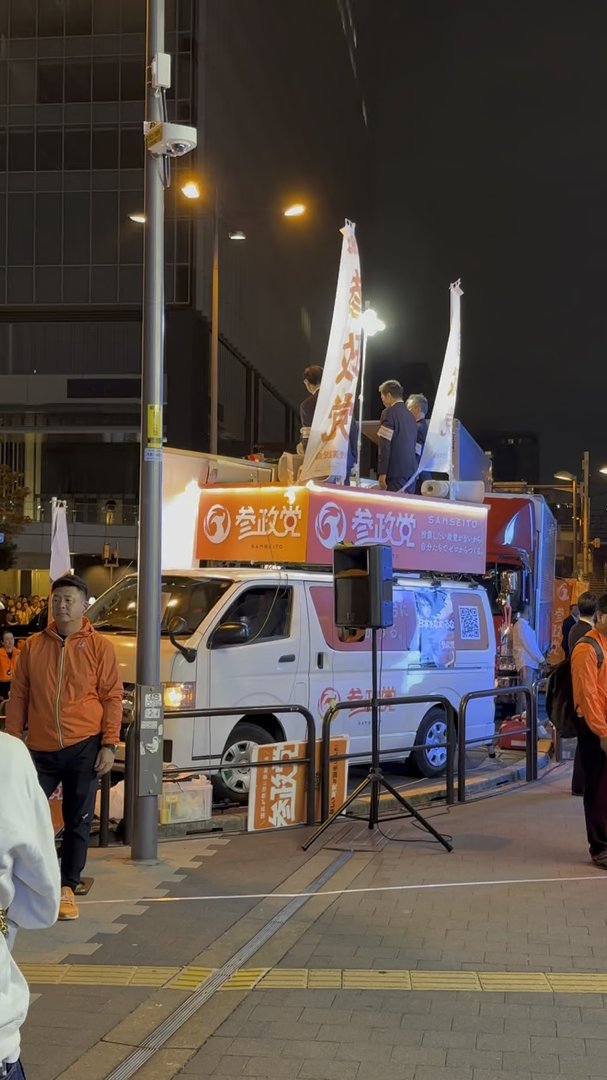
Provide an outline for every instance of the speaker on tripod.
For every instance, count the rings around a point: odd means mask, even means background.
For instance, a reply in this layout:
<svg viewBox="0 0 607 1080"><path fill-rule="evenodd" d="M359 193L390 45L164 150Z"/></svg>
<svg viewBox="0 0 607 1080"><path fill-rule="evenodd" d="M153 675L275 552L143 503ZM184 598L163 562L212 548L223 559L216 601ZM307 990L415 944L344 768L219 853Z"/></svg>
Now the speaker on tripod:
<svg viewBox="0 0 607 1080"><path fill-rule="evenodd" d="M334 620L336 626L379 629L393 626L393 578L392 549L386 545L368 545L358 546L341 544L333 549L334 598Z"/></svg>
<svg viewBox="0 0 607 1080"><path fill-rule="evenodd" d="M397 802L450 852L453 846L384 778L380 761L380 697L378 683L378 660L377 631L393 625L393 574L392 549L386 545L354 545L340 544L333 549L334 596L334 617L336 626L351 629L371 629L372 690L371 695L371 763L368 775L348 796L344 803L327 819L303 846L305 850L370 786L369 829L373 829L382 820L393 820L394 816L379 818L380 792L383 787Z"/></svg>

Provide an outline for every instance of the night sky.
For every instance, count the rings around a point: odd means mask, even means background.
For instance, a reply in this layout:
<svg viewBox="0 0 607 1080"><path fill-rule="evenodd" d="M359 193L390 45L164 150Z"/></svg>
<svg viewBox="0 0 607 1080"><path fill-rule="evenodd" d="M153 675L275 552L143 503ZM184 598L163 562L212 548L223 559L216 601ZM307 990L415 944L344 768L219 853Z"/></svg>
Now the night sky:
<svg viewBox="0 0 607 1080"><path fill-rule="evenodd" d="M509 4L487 0L373 0L361 14L365 79L373 142L375 186L372 228L359 234L367 294L390 326L373 344L368 354L378 381L398 372L399 361L428 361L438 376L448 333L448 283L461 275L464 288L462 354L458 414L472 433L491 430L538 432L540 438L542 478L549 479L555 469L579 470L583 449L590 449L593 474L607 461L607 311L605 301L607 282L607 0L517 0Z"/></svg>

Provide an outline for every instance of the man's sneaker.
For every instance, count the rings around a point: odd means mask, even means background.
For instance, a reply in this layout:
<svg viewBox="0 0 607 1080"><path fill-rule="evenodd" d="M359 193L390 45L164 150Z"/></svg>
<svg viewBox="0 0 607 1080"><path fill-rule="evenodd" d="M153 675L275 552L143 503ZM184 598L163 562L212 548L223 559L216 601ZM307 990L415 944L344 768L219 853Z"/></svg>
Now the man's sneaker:
<svg viewBox="0 0 607 1080"><path fill-rule="evenodd" d="M596 855L591 856L592 862L597 866L603 869L607 869L607 852L603 852Z"/></svg>
<svg viewBox="0 0 607 1080"><path fill-rule="evenodd" d="M62 887L58 918L65 921L70 920L75 920L79 918L79 910L75 900L74 893L70 887Z"/></svg>

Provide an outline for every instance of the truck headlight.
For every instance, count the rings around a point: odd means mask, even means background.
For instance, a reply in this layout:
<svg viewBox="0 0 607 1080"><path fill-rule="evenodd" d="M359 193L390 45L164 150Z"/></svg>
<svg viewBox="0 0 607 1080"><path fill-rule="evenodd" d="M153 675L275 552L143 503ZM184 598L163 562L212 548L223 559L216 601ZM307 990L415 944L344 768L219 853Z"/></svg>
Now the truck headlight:
<svg viewBox="0 0 607 1080"><path fill-rule="evenodd" d="M168 682L164 684L163 701L165 710L182 710L194 708L195 702L195 683L191 682Z"/></svg>

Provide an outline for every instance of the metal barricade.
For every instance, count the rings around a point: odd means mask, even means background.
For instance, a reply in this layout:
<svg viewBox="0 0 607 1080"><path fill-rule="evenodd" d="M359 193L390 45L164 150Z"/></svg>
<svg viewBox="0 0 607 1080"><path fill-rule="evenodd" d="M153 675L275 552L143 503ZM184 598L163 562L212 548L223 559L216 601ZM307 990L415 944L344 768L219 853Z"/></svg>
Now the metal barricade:
<svg viewBox="0 0 607 1080"><path fill-rule="evenodd" d="M316 727L314 718L306 707L298 705L287 705L281 706L267 705L261 706L214 708L184 710L174 714L181 719L194 719L207 717L234 716L239 718L272 714L299 714L304 718L307 730L306 734L307 752L304 758L289 758L289 765L306 765L306 824L313 825L315 821L315 765ZM123 843L127 845L131 842L136 795L136 727L134 722L129 725L126 735L125 762L125 785ZM222 762L222 754L208 755L203 766L175 766L173 770L193 776L203 773L218 772L227 767ZM252 762L245 765L247 769L267 769L271 764L267 762ZM163 776L170 776L171 772L164 772Z"/></svg>
<svg viewBox="0 0 607 1080"><path fill-rule="evenodd" d="M420 750L438 745L444 745L447 751L446 770L446 805L452 805L455 800L454 791L455 758L456 742L456 711L449 699L441 695L414 696L378 698L379 707L398 705L427 704L436 704L442 706L446 714L447 728L447 739L444 744L428 743L395 748L379 753L385 755L409 754L414 750ZM322 725L321 821L325 821L329 815L329 804L330 770L331 762L341 760L369 760L369 752L357 752L330 756L331 723L338 713L354 708L351 701L336 703L328 708L324 715ZM370 709L372 704L371 699L356 700L355 709Z"/></svg>
<svg viewBox="0 0 607 1080"><path fill-rule="evenodd" d="M468 746L479 745L487 742L487 738L483 737L467 741L466 735L467 709L470 701L484 699L497 699L514 695L521 695L525 699L528 723L524 729L519 729L519 734L526 734L526 782L532 782L538 779L537 750L537 697L530 687L518 685L513 687L471 691L462 696L458 712L458 762L457 775L458 803L466 802L465 782L466 770L466 750Z"/></svg>

